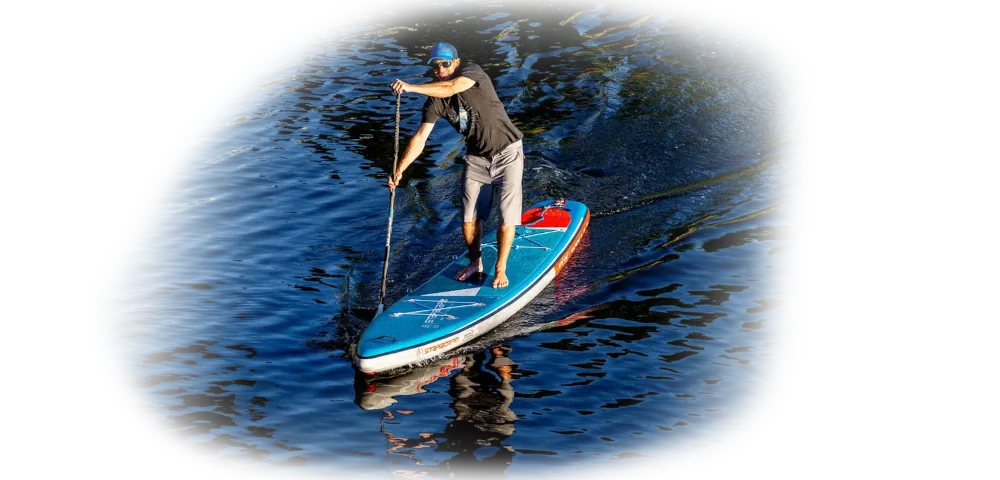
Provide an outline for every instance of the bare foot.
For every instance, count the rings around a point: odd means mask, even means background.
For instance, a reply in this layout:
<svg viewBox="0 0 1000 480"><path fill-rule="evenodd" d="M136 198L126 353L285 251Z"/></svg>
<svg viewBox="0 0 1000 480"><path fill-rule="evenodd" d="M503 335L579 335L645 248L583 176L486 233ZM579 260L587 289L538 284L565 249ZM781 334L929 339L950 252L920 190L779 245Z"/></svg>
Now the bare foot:
<svg viewBox="0 0 1000 480"><path fill-rule="evenodd" d="M508 278L506 277L505 272L497 271L495 274L495 278L492 284L493 288L504 288L508 286L509 282Z"/></svg>
<svg viewBox="0 0 1000 480"><path fill-rule="evenodd" d="M477 262L470 262L470 264L459 272L455 277L456 280L461 281L465 281L471 278L475 274L483 271L481 260Z"/></svg>

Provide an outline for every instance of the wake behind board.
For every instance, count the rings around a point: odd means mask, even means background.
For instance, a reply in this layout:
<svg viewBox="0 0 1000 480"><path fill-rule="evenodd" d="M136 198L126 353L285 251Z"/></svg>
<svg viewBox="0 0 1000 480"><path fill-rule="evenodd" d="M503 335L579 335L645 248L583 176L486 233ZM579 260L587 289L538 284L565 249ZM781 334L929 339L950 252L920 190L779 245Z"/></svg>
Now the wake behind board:
<svg viewBox="0 0 1000 480"><path fill-rule="evenodd" d="M590 212L581 202L562 200L546 200L533 205L523 212L521 225L516 228L515 238L508 258L506 274L510 283L506 288L492 289L493 275L497 254L495 231L484 235L482 254L485 277L474 282L454 280L455 275L469 263L463 255L459 257L423 285L387 308L372 320L361 336L354 354L358 369L371 375L433 358L467 343L494 328L517 312L542 291L565 265L583 236L589 222Z"/></svg>

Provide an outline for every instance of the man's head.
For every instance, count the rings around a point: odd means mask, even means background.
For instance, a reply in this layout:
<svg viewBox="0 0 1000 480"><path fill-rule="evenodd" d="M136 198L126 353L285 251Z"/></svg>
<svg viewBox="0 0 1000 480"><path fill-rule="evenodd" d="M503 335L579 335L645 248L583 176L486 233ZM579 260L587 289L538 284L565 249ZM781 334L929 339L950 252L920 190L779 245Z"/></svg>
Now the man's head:
<svg viewBox="0 0 1000 480"><path fill-rule="evenodd" d="M457 50L453 45L441 42L432 47L428 63L431 67L434 75L438 80L446 80L452 78L460 63Z"/></svg>

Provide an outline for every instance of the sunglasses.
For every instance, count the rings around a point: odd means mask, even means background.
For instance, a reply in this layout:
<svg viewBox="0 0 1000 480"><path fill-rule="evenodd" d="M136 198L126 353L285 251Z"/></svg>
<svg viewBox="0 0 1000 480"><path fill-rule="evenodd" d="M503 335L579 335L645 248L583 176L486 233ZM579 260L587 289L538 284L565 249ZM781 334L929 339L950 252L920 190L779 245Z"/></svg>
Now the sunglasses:
<svg viewBox="0 0 1000 480"><path fill-rule="evenodd" d="M435 70L443 68L450 68L454 62L450 61L443 61L441 62L436 62L431 64L431 68Z"/></svg>

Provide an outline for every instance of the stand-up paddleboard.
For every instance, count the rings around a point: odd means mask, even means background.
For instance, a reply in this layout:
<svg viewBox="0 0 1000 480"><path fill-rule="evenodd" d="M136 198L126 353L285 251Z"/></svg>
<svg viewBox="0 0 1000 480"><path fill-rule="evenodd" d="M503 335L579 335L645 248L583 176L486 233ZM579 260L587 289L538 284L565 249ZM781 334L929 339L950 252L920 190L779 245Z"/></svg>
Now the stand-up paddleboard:
<svg viewBox="0 0 1000 480"><path fill-rule="evenodd" d="M517 312L542 291L565 265L583 236L589 222L590 211L581 202L561 200L540 201L523 212L521 225L516 228L515 237L508 259L506 273L510 285L499 289L492 288L494 266L497 258L496 233L484 234L482 256L485 275L473 281L460 281L453 279L469 262L464 256L459 257L423 285L377 315L360 336L355 354L358 369L371 375L433 358L467 343L494 328Z"/></svg>

